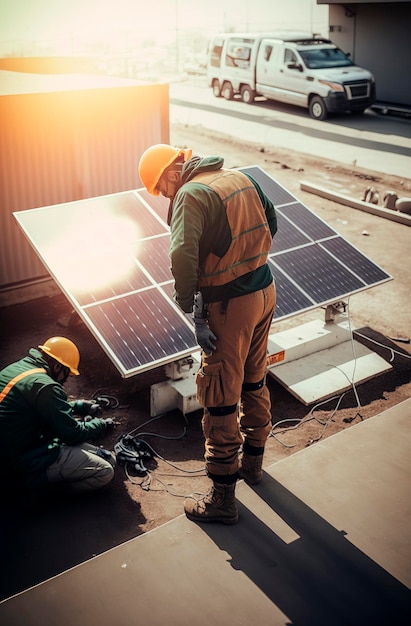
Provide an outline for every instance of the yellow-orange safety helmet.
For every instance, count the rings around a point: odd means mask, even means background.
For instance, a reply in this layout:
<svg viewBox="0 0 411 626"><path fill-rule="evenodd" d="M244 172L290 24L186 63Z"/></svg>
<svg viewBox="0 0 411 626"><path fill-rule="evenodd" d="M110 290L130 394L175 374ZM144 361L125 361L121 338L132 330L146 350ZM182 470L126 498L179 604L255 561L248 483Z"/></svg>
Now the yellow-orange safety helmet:
<svg viewBox="0 0 411 626"><path fill-rule="evenodd" d="M140 178L147 190L151 195L158 196L159 192L156 187L163 173L178 157L183 156L183 160L186 161L192 157L192 150L175 148L167 144L156 144L145 150L140 159L138 169Z"/></svg>
<svg viewBox="0 0 411 626"><path fill-rule="evenodd" d="M43 344L37 347L66 367L68 367L72 375L79 375L78 369L80 358L80 354L76 345L69 339L62 337L52 337Z"/></svg>

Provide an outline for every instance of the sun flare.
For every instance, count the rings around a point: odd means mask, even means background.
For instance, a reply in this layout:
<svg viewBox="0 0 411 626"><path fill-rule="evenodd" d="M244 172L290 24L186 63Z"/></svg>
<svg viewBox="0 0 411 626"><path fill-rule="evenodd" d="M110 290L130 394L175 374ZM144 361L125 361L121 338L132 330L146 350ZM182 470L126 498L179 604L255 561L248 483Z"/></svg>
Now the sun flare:
<svg viewBox="0 0 411 626"><path fill-rule="evenodd" d="M138 242L139 236L137 224L128 218L112 214L107 214L96 219L94 215L85 216L79 224L71 223L61 237L53 237L53 241L46 248L44 253L45 259L55 270L56 278L70 290L76 293L87 293L109 286L127 278L135 266L135 260L138 254Z"/></svg>

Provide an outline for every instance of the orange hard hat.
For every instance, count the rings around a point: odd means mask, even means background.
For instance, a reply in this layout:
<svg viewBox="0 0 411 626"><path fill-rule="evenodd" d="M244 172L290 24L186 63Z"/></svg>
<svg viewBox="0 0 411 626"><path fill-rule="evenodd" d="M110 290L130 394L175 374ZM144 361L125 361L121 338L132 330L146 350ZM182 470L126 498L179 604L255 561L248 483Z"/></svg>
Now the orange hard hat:
<svg viewBox="0 0 411 626"><path fill-rule="evenodd" d="M79 375L78 366L79 366L80 356L77 346L69 339L62 337L52 337L43 344L37 347L69 369L72 375Z"/></svg>
<svg viewBox="0 0 411 626"><path fill-rule="evenodd" d="M151 195L158 196L159 192L156 187L164 171L175 161L182 155L184 162L191 158L193 150L175 148L167 144L156 144L145 150L140 159L138 169L140 178L147 190Z"/></svg>

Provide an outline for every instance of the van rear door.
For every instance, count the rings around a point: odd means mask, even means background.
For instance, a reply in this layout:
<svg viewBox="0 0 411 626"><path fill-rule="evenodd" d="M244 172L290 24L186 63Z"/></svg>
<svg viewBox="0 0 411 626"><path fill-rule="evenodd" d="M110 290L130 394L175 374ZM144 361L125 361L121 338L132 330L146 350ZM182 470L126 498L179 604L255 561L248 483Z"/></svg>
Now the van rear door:
<svg viewBox="0 0 411 626"><path fill-rule="evenodd" d="M225 73L224 80L231 82L235 92L238 92L242 84L248 84L253 85L254 74L253 69L253 65L251 61L253 51L256 46L256 42L255 38L245 38L234 36L227 40L225 49L223 53L223 65Z"/></svg>

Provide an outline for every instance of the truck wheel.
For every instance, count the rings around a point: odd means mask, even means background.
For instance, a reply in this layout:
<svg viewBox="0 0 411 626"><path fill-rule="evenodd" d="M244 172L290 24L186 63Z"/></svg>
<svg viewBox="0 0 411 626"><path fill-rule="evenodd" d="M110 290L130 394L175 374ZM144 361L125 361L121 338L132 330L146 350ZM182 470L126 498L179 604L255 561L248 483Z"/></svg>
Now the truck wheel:
<svg viewBox="0 0 411 626"><path fill-rule="evenodd" d="M216 78L212 83L212 87L213 95L216 97L221 97L221 90L219 82Z"/></svg>
<svg viewBox="0 0 411 626"><path fill-rule="evenodd" d="M327 115L327 109L324 100L319 96L315 96L311 98L309 105L309 112L311 117L318 120L322 120L326 119Z"/></svg>
<svg viewBox="0 0 411 626"><path fill-rule="evenodd" d="M255 92L247 85L242 86L242 87L240 92L242 101L247 104L252 104L254 101L255 96Z"/></svg>
<svg viewBox="0 0 411 626"><path fill-rule="evenodd" d="M234 95L234 91L232 86L230 82L225 82L222 87L221 92L222 96L227 100L232 100Z"/></svg>

